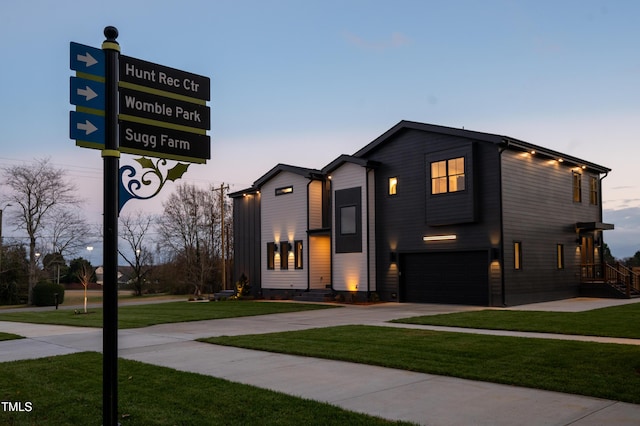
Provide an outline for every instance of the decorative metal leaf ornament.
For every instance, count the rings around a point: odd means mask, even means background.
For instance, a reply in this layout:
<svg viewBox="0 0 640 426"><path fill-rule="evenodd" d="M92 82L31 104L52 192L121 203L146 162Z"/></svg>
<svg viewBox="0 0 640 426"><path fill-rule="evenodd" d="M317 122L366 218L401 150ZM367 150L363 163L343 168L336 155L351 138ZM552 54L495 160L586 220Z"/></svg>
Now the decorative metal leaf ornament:
<svg viewBox="0 0 640 426"><path fill-rule="evenodd" d="M166 170L167 163L167 159L159 159L154 163L150 158L142 157L134 160L143 168L141 174L137 176L138 170L134 167L130 165L122 166L119 171L119 211L121 211L125 203L131 199L135 199L144 200L152 198L158 194L164 186L167 181L175 181L181 178L188 168L190 164L178 163L170 169ZM166 176L164 176L162 170L166 171Z"/></svg>

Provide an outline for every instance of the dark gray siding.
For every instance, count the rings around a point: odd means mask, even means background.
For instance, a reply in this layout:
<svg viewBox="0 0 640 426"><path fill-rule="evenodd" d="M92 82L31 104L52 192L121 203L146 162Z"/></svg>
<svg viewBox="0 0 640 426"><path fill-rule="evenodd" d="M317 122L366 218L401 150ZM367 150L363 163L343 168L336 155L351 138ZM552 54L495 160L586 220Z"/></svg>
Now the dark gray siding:
<svg viewBox="0 0 640 426"><path fill-rule="evenodd" d="M599 176L548 158L539 158L528 153L508 150L502 154L502 179L503 195L505 300L508 305L514 305L577 296L580 279L580 251L576 243L577 235L575 229L576 222L600 221L600 206L589 204L589 176ZM572 202L572 173L574 169L583 174L581 203ZM516 240L522 243L522 270L514 270L514 253L513 244ZM558 244L564 245L565 269L557 269L556 248Z"/></svg>
<svg viewBox="0 0 640 426"><path fill-rule="evenodd" d="M495 144L461 137L407 129L399 132L376 149L367 153L367 159L378 161L381 165L376 170L376 233L377 291L384 300L397 299L399 294L398 265L392 263L390 253L426 253L431 252L488 250L500 247L499 151ZM473 166L470 178L475 204L473 222L469 223L432 226L427 223L428 199L430 184L427 174L427 157L435 152L468 148L474 141ZM495 272L492 264L491 275L488 271L490 305L501 305L501 281L499 271ZM457 234L457 240L448 242L424 242L422 236L435 234ZM387 195L389 177L398 177L397 195ZM441 212L446 212L446 208L440 206Z"/></svg>
<svg viewBox="0 0 640 426"><path fill-rule="evenodd" d="M260 229L260 193L241 196L233 199L234 217L233 231L234 233L234 254L233 281L236 282L243 273L247 276L253 293L255 294L259 291L261 282L260 269L260 238L261 234Z"/></svg>

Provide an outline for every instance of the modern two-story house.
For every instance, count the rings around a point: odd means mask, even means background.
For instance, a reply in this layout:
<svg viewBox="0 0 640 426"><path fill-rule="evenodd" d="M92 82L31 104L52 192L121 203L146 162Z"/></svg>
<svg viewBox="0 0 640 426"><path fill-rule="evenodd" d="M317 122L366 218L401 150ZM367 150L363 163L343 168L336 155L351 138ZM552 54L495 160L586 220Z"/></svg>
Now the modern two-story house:
<svg viewBox="0 0 640 426"><path fill-rule="evenodd" d="M266 297L318 292L328 292L358 300L369 299L374 294L382 301L466 304L489 306L506 306L578 296L584 279L598 279L604 275L602 255L603 232L614 227L602 222L602 180L610 172L609 168L506 136L406 121L402 121L353 155L343 155L319 170L278 164L247 189L230 194L234 202L234 276L246 275L255 291Z"/></svg>

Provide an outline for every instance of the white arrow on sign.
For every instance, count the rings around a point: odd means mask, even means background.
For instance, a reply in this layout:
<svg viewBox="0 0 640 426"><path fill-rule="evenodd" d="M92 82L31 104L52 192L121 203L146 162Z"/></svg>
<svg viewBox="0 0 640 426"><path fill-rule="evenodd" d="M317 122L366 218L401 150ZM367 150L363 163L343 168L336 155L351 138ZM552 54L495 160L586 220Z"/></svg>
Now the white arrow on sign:
<svg viewBox="0 0 640 426"><path fill-rule="evenodd" d="M98 96L99 95L88 86L86 86L86 89L78 88L77 89L77 95L85 97L86 101L92 100Z"/></svg>
<svg viewBox="0 0 640 426"><path fill-rule="evenodd" d="M81 62L84 62L86 67L89 67L98 63L98 62L91 54L87 52L86 55L77 54L77 60Z"/></svg>
<svg viewBox="0 0 640 426"><path fill-rule="evenodd" d="M89 120L85 120L85 123L78 122L76 126L78 130L84 130L86 135L88 135L98 130L98 128L93 125Z"/></svg>

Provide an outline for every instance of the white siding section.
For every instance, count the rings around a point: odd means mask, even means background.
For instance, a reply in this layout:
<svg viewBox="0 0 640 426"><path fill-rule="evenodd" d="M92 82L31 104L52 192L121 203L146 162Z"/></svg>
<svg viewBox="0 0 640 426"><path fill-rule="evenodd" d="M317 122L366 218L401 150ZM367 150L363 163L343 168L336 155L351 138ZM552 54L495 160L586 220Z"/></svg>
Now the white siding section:
<svg viewBox="0 0 640 426"><path fill-rule="evenodd" d="M335 206L334 192L339 190L360 187L362 196L361 202L362 210L361 226L362 232L362 252L354 253L333 253L333 289L337 291L367 291L367 286L370 270L367 253L368 244L367 225L367 212L368 208L367 197L367 179L366 168L350 163L346 163L332 173L332 191L333 205ZM332 223L336 224L335 211L332 208ZM335 225L332 231L335 239ZM375 263L372 257L370 262Z"/></svg>
<svg viewBox="0 0 640 426"><path fill-rule="evenodd" d="M269 289L307 289L308 246L307 232L307 179L297 174L286 172L281 172L261 187L261 258L262 287ZM303 269L295 269L293 247L295 240L303 240L303 254L304 258ZM280 245L281 241L287 241L291 244L292 248L288 257L288 270L280 269ZM267 269L267 242L277 242L279 249L275 257L275 269L271 270ZM293 187L293 193L276 196L275 189L289 186Z"/></svg>

